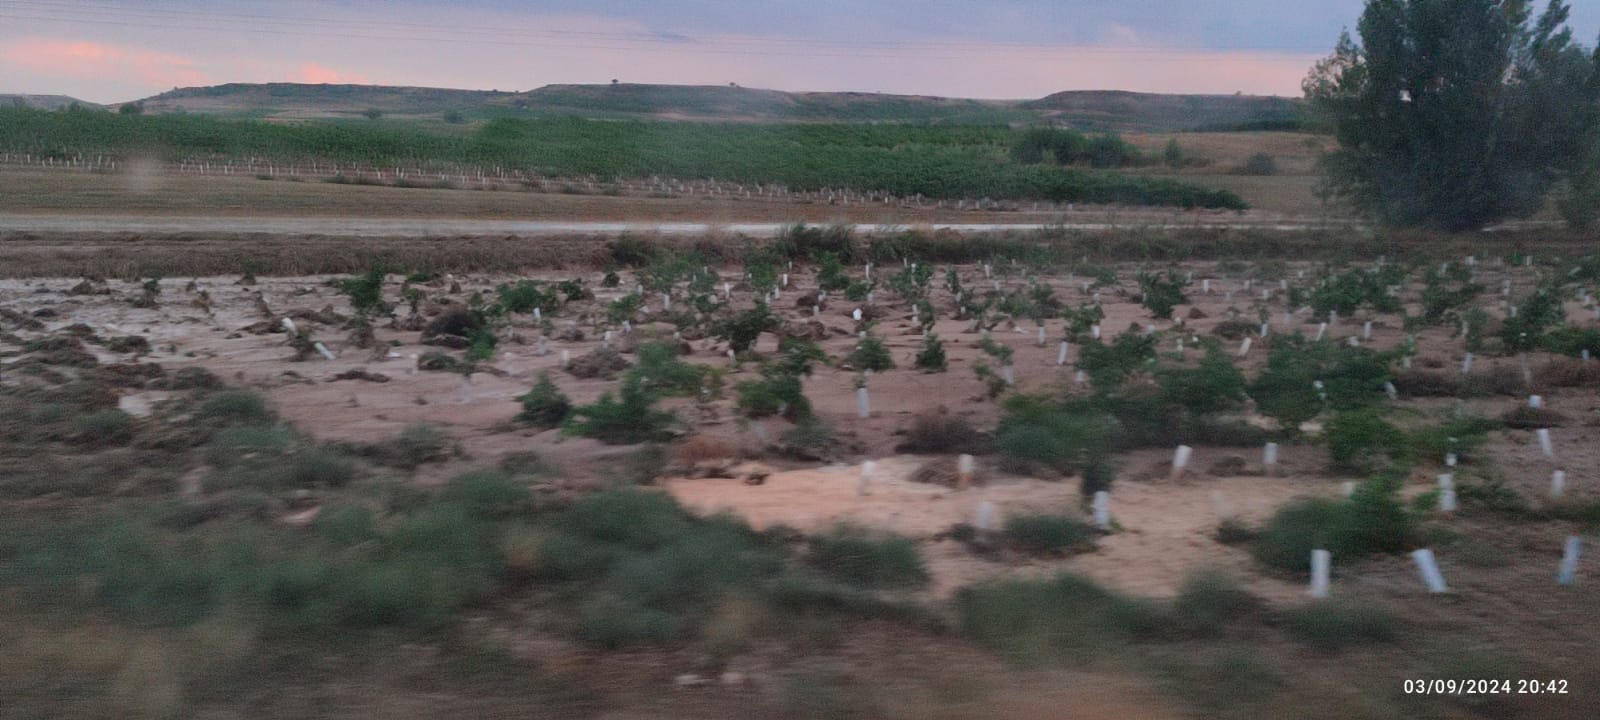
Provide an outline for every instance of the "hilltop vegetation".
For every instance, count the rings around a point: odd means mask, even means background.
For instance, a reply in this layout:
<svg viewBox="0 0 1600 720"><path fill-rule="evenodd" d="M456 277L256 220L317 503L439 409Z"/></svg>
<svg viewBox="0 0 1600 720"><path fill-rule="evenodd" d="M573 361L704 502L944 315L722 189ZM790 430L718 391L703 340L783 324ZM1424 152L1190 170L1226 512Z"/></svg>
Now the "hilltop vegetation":
<svg viewBox="0 0 1600 720"><path fill-rule="evenodd" d="M151 113L181 112L262 119L359 118L366 111L378 111L388 117L431 120L473 120L575 116L600 119L672 119L792 122L902 122L954 124L1058 123L1089 131L1159 132L1278 123L1269 129L1283 129L1282 123L1297 123L1303 106L1298 99L1254 96L1174 95L1107 91L1068 91L1033 100L987 100L855 92L787 92L731 86L664 85L621 83L604 85L554 84L526 92L490 91L358 85L233 84L173 90L141 101Z"/></svg>

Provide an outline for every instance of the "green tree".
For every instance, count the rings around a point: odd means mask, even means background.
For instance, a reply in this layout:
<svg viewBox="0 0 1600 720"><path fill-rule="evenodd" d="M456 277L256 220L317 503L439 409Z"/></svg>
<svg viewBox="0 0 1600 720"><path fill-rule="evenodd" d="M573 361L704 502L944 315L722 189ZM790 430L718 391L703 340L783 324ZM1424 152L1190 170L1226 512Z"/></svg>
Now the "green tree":
<svg viewBox="0 0 1600 720"><path fill-rule="evenodd" d="M1315 65L1303 86L1309 103L1333 126L1339 147L1325 159L1331 191L1386 224L1469 231L1506 218L1525 218L1540 209L1550 188L1563 176L1578 177L1589 168L1579 166L1584 138L1592 138L1600 87L1595 77L1599 60L1572 42L1565 3L1553 0L1535 21L1528 0L1369 0L1358 25L1359 44L1345 32L1332 55Z"/></svg>

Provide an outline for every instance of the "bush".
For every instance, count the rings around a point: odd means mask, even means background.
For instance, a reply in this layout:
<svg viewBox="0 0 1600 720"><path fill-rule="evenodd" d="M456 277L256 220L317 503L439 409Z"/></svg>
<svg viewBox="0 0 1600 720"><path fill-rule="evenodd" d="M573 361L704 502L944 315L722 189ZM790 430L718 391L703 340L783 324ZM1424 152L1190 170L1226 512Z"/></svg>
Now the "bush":
<svg viewBox="0 0 1600 720"><path fill-rule="evenodd" d="M1579 358L1586 349L1592 358L1600 358L1600 328L1559 327L1540 338L1540 345L1549 352Z"/></svg>
<svg viewBox="0 0 1600 720"><path fill-rule="evenodd" d="M1070 473L1090 465L1112 452L1113 438L1118 429L1115 419L1102 412L1058 405L1047 398L1019 395L1008 399L1004 406L1005 412L996 433L996 448L1003 461L1024 472L1030 464L1038 464L1063 473Z"/></svg>
<svg viewBox="0 0 1600 720"><path fill-rule="evenodd" d="M508 475L498 470L479 470L459 475L451 479L443 491L442 500L460 506L475 517L486 519L500 519L527 513L532 504L532 497L526 484L514 480Z"/></svg>
<svg viewBox="0 0 1600 720"><path fill-rule="evenodd" d="M585 642L604 649L613 650L640 644L665 644L678 638L684 630L683 623L679 618L665 611L641 606L635 603L604 595L585 602L578 609L578 635Z"/></svg>
<svg viewBox="0 0 1600 720"><path fill-rule="evenodd" d="M356 473L356 464L342 453L326 448L309 448L291 456L283 468L285 483L295 488L311 486L339 487L349 483Z"/></svg>
<svg viewBox="0 0 1600 720"><path fill-rule="evenodd" d="M942 341L935 334L929 334L924 341L923 346L915 358L914 366L918 369L927 372L944 372L947 368L947 360Z"/></svg>
<svg viewBox="0 0 1600 720"><path fill-rule="evenodd" d="M1083 547L1093 547L1096 530L1079 519L1060 515L1038 514L1010 515L1005 523L1004 532L1009 544L1024 552L1043 554L1059 553Z"/></svg>
<svg viewBox="0 0 1600 720"><path fill-rule="evenodd" d="M373 539L378 536L376 520L372 512L362 507L350 505L333 505L322 507L312 524L312 529L320 536L339 546L350 547Z"/></svg>
<svg viewBox="0 0 1600 720"><path fill-rule="evenodd" d="M1334 468L1339 471L1360 474L1370 474L1399 465L1408 465L1412 457L1406 435L1384 420L1377 412L1369 409L1337 413L1327 425L1326 436Z"/></svg>
<svg viewBox="0 0 1600 720"><path fill-rule="evenodd" d="M134 421L131 415L119 409L107 409L75 417L72 423L74 435L77 441L88 445L101 446L125 445L134 438Z"/></svg>
<svg viewBox="0 0 1600 720"><path fill-rule="evenodd" d="M212 437L205 450L204 455L207 462L215 467L230 467L253 459L264 454L274 459L287 451L294 441L294 435L287 428L277 425L245 425L221 429Z"/></svg>
<svg viewBox="0 0 1600 720"><path fill-rule="evenodd" d="M850 367L859 371L868 371L879 372L892 369L896 366L889 351L882 341L870 335L865 338L861 339L846 360Z"/></svg>
<svg viewBox="0 0 1600 720"><path fill-rule="evenodd" d="M1096 341L1080 342L1078 368L1085 371L1097 392L1103 395L1113 395L1130 376L1146 367L1156 354L1156 338L1138 333L1124 333L1108 344Z"/></svg>
<svg viewBox="0 0 1600 720"><path fill-rule="evenodd" d="M636 350L636 365L630 372L639 377L641 385L648 391L668 395L693 396L698 394L702 387L709 368L701 365L686 363L678 359L679 347L662 341L642 344Z"/></svg>
<svg viewBox="0 0 1600 720"><path fill-rule="evenodd" d="M801 419L811 416L811 405L803 393L803 382L799 376L763 368L763 380L740 382L736 387L738 407L742 413L751 418L760 418L781 414L790 419Z"/></svg>
<svg viewBox="0 0 1600 720"><path fill-rule="evenodd" d="M375 264L363 273L340 281L338 287L340 292L349 296L352 309L361 317L388 311L389 307L383 300L382 290L387 277L387 270Z"/></svg>
<svg viewBox="0 0 1600 720"><path fill-rule="evenodd" d="M1083 576L1065 573L1050 580L1004 580L962 590L957 599L957 608L964 633L1018 661L1058 658L1081 659L1084 651L1117 649L1132 641L1155 637L1170 631L1171 621L1154 603L1126 598L1106 590Z"/></svg>
<svg viewBox="0 0 1600 720"><path fill-rule="evenodd" d="M1396 499L1394 483L1376 480L1363 484L1351 498L1340 500L1313 498L1292 502L1279 509L1258 535L1252 548L1253 555L1266 565L1280 569L1301 572L1309 569L1311 550L1324 548L1343 561L1350 561L1373 554L1404 552L1416 546L1418 533L1416 521Z"/></svg>
<svg viewBox="0 0 1600 720"><path fill-rule="evenodd" d="M441 461L449 457L454 447L454 441L436 426L428 423L418 423L406 426L397 437L374 449L381 463L410 471L425 463Z"/></svg>
<svg viewBox="0 0 1600 720"><path fill-rule="evenodd" d="M1277 174L1278 169L1274 158L1266 153L1255 153L1240 167L1240 174L1255 176L1272 176Z"/></svg>
<svg viewBox="0 0 1600 720"><path fill-rule="evenodd" d="M900 587L919 586L927 582L928 574L914 542L907 538L891 535L879 535L861 528L841 526L825 534L811 538L808 544L812 564L820 570L848 582L866 587Z"/></svg>
<svg viewBox="0 0 1600 720"><path fill-rule="evenodd" d="M551 428L558 427L565 421L572 411L572 405L569 398L558 389L552 380L548 371L541 371L539 380L529 392L516 398L521 404L523 409L517 416L518 420L540 428Z"/></svg>
<svg viewBox="0 0 1600 720"><path fill-rule="evenodd" d="M245 424L263 425L275 422L276 415L259 394L248 390L226 390L211 394L202 403L197 413L198 419L208 427Z"/></svg>
<svg viewBox="0 0 1600 720"><path fill-rule="evenodd" d="M730 349L738 353L746 352L755 344L761 334L776 329L780 320L765 303L757 303L755 307L715 323L711 327L711 334L719 339L726 341Z"/></svg>
<svg viewBox="0 0 1600 720"><path fill-rule="evenodd" d="M1165 404L1183 407L1193 416L1209 415L1236 407L1244 396L1245 381L1242 374L1225 355L1218 344L1213 341L1207 344L1204 357L1195 368L1163 367L1155 373L1160 386L1160 397Z"/></svg>
<svg viewBox="0 0 1600 720"><path fill-rule="evenodd" d="M1319 650L1333 652L1355 644L1369 642L1392 642L1398 637L1396 618L1382 608L1367 606L1353 606L1333 601L1323 600L1292 609L1287 613L1287 628L1293 637Z"/></svg>
<svg viewBox="0 0 1600 720"><path fill-rule="evenodd" d="M1173 311L1177 305L1187 302L1183 289L1189 285L1188 281L1174 270L1167 270L1165 275L1149 273L1140 273L1138 279L1143 295L1141 304L1151 311L1152 316L1158 319L1170 319Z"/></svg>
<svg viewBox="0 0 1600 720"><path fill-rule="evenodd" d="M1190 575L1184 582L1175 601L1175 610L1180 623L1191 632L1203 635L1216 635L1229 623L1258 610L1262 607L1261 601L1244 590L1235 578L1214 570L1207 570Z"/></svg>
<svg viewBox="0 0 1600 720"><path fill-rule="evenodd" d="M952 415L942 406L936 409L922 411L913 417L912 422L906 433L906 440L896 449L900 452L934 454L985 454L989 448L988 440L960 416Z"/></svg>
<svg viewBox="0 0 1600 720"><path fill-rule="evenodd" d="M656 397L644 388L637 376L630 374L624 378L618 395L614 398L610 391L605 391L594 404L574 408L564 427L564 431L570 434L597 439L608 444L630 444L665 440L670 438L677 419L672 413L653 409Z"/></svg>

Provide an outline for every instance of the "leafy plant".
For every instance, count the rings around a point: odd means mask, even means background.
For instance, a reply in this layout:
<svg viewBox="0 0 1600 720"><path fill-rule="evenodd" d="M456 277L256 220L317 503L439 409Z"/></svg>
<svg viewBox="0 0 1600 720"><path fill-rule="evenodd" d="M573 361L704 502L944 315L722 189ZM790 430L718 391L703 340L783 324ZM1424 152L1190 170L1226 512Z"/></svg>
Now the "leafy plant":
<svg viewBox="0 0 1600 720"><path fill-rule="evenodd" d="M914 363L916 368L925 372L944 372L947 368L947 360L942 341L934 334L930 333L924 340L923 346L916 356Z"/></svg>
<svg viewBox="0 0 1600 720"><path fill-rule="evenodd" d="M678 420L672 413L654 409L655 396L644 387L639 377L630 373L625 375L616 397L608 390L593 404L574 408L564 427L564 431L570 434L597 439L608 444L630 444L665 440L671 437L671 430Z"/></svg>
<svg viewBox="0 0 1600 720"><path fill-rule="evenodd" d="M559 390L552 380L548 371L542 371L537 382L529 392L517 398L523 409L517 416L518 420L543 428L559 427L567 418L573 409L569 398Z"/></svg>
<svg viewBox="0 0 1600 720"><path fill-rule="evenodd" d="M1140 273L1138 279L1143 295L1141 303L1156 319L1170 319L1173 311L1177 305L1188 302L1183 290L1191 283L1184 277L1174 270L1167 270L1164 275L1152 273Z"/></svg>

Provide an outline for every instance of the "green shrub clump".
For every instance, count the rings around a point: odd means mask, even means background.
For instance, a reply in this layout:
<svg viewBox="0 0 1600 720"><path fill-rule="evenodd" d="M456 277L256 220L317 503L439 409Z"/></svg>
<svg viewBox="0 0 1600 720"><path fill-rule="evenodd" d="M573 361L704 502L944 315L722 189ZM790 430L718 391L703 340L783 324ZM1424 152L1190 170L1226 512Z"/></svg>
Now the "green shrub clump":
<svg viewBox="0 0 1600 720"><path fill-rule="evenodd" d="M1004 527L1004 534L1011 545L1025 552L1036 553L1059 553L1087 546L1092 546L1096 532L1091 526L1079 519L1061 515L1041 514L1021 514L1008 517Z"/></svg>
<svg viewBox="0 0 1600 720"><path fill-rule="evenodd" d="M855 527L840 526L827 533L811 538L808 544L811 563L821 571L851 583L867 587L918 587L928 581L928 573L913 541L900 536L879 534Z"/></svg>
<svg viewBox="0 0 1600 720"><path fill-rule="evenodd" d="M1334 556L1348 561L1374 554L1398 553L1413 549L1418 541L1417 521L1396 499L1397 483L1385 480L1374 480L1363 484L1350 499L1311 498L1293 502L1281 508L1257 535L1251 550L1255 557L1268 566L1290 571L1303 572L1309 569L1311 550L1328 549Z"/></svg>
<svg viewBox="0 0 1600 720"><path fill-rule="evenodd" d="M623 380L616 396L606 390L594 404L574 408L564 427L569 434L597 439L608 444L631 444L666 440L670 438L678 419L670 412L653 409L656 396L645 388L638 376L629 373Z"/></svg>
<svg viewBox="0 0 1600 720"><path fill-rule="evenodd" d="M523 409L517 416L517 420L542 428L551 428L558 427L567 420L573 408L569 398L556 387L548 371L542 371L537 382L529 392L517 398Z"/></svg>

